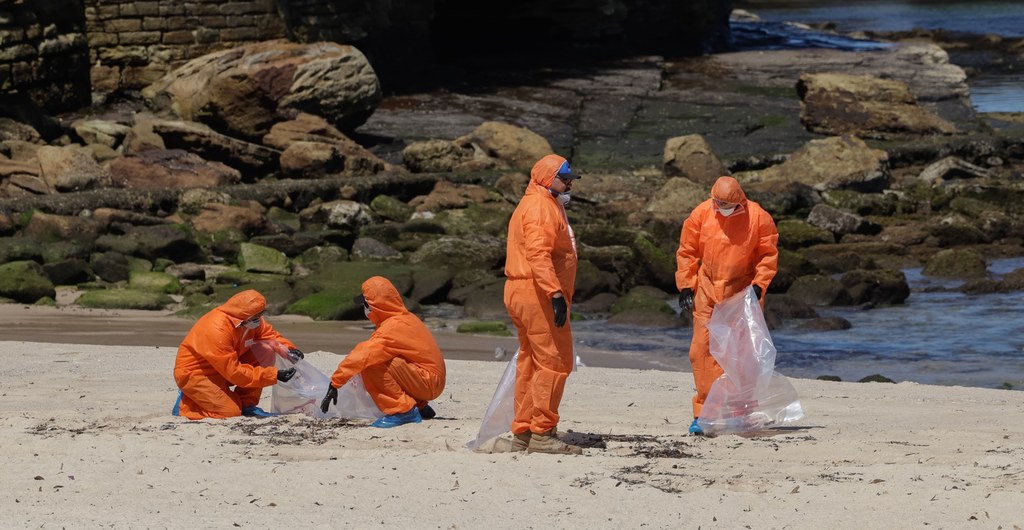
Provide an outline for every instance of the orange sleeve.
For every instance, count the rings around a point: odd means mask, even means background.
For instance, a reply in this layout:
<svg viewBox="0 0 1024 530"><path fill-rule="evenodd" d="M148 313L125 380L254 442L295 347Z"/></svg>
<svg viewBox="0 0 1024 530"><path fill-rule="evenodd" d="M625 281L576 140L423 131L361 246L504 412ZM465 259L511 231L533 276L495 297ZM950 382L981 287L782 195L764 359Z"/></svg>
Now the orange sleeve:
<svg viewBox="0 0 1024 530"><path fill-rule="evenodd" d="M523 217L523 233L526 252L525 257L532 271L534 280L549 297L562 289L561 285L557 277L552 259L552 252L555 246L557 224L545 214L540 207L536 207Z"/></svg>
<svg viewBox="0 0 1024 530"><path fill-rule="evenodd" d="M360 373L367 367L387 361L393 357L388 351L385 338L379 329L373 333L369 339L356 345L340 363L331 378L331 385L336 388L340 388L352 377Z"/></svg>
<svg viewBox="0 0 1024 530"><path fill-rule="evenodd" d="M234 385L247 388L260 388L276 384L277 369L273 367L261 367L239 362L240 352L236 350L233 338L232 330L219 329L218 324L211 324L209 329L200 330L193 336L195 352L204 359L222 376Z"/></svg>
<svg viewBox="0 0 1024 530"><path fill-rule="evenodd" d="M698 282L697 274L700 264L700 237L703 220L698 206L684 222L680 234L680 244L676 252L677 270L675 276L677 290L688 288L696 291Z"/></svg>
<svg viewBox="0 0 1024 530"><path fill-rule="evenodd" d="M778 250L777 246L779 237L776 226L770 215L762 209L758 221L758 231L759 237L757 245L755 263L755 275L752 283L761 287L763 291L767 291L768 286L778 271Z"/></svg>

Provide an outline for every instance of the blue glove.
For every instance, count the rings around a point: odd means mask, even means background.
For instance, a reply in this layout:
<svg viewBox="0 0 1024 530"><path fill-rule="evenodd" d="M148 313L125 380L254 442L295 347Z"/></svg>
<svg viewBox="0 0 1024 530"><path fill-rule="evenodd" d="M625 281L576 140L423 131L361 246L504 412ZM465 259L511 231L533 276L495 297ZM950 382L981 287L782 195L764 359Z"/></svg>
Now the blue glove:
<svg viewBox="0 0 1024 530"><path fill-rule="evenodd" d="M265 411L258 406L252 405L254 406L248 406L242 409L242 416L253 417L266 418L275 416L273 414Z"/></svg>

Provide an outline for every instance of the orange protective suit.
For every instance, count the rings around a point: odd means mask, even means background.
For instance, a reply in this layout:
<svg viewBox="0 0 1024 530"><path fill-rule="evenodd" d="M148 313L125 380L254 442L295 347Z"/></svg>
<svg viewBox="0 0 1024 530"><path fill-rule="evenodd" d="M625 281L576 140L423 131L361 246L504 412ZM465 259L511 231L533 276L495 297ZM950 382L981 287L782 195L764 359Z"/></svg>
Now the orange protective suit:
<svg viewBox="0 0 1024 530"><path fill-rule="evenodd" d="M706 326L716 304L752 285L761 286L762 298L777 271L778 255L777 245L779 236L774 222L769 214L755 202L748 200L735 178L722 176L713 185L710 199L695 207L683 224L677 256L676 284L678 289L690 288L694 291L693 336L689 353L696 391L693 401L693 413L695 418L699 417L702 406L714 381L724 372L709 352L709 334ZM727 217L718 212L712 199L738 204L736 211Z"/></svg>
<svg viewBox="0 0 1024 530"><path fill-rule="evenodd" d="M386 415L406 413L416 406L421 409L443 392L446 380L446 370L442 353L430 331L417 316L407 310L398 291L390 281L380 276L368 278L362 285L362 293L371 310L368 317L377 327L369 339L356 345L339 364L331 379L331 385L339 389L353 376L361 373L365 387L377 406Z"/></svg>
<svg viewBox="0 0 1024 530"><path fill-rule="evenodd" d="M276 340L288 348L295 348L294 344L283 337L263 318L255 330L241 326L242 322L265 311L266 299L255 290L245 290L231 297L228 301L207 313L196 322L179 346L173 374L176 384L182 392L179 415L195 420L206 418L224 418L240 416L243 408L258 405L263 388L277 383L277 368L259 366L250 349L255 340Z"/></svg>
<svg viewBox="0 0 1024 530"><path fill-rule="evenodd" d="M558 155L546 155L534 165L526 191L509 222L505 271L507 279L504 291L504 302L513 323L517 329L520 348L516 371L514 418L511 429L516 435L525 432L544 433L556 427L559 419L558 410L566 380L574 364L573 342L570 321L562 327L555 327L551 298L560 291L571 309L577 265L575 240L564 209L549 190L559 169L566 160Z"/></svg>

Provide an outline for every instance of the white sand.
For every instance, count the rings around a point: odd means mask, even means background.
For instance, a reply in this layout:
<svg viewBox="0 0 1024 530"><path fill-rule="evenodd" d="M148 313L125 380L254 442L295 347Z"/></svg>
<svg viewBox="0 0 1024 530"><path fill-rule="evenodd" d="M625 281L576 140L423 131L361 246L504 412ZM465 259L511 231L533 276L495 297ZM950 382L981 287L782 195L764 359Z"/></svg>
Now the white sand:
<svg viewBox="0 0 1024 530"><path fill-rule="evenodd" d="M864 384L793 380L808 417L767 437L689 437L691 379L688 373L585 367L570 377L562 408L561 430L574 439L608 446L587 448L584 456L474 454L463 446L474 434L504 366L501 362L449 361L447 390L434 404L440 418L388 430L297 417L191 422L168 415L176 393L171 377L175 348L1 342L0 395L0 527L329 528L756 528L1024 528L1024 394L1012 391L902 384ZM338 355L315 351L306 357L327 373L336 366ZM263 405L269 409L270 389L265 390Z"/></svg>

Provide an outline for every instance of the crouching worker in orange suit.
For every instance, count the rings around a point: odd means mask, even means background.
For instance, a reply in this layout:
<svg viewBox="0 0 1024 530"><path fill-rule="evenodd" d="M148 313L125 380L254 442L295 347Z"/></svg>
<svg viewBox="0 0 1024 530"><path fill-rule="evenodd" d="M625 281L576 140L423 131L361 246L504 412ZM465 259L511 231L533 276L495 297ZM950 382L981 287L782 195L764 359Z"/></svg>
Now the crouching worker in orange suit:
<svg viewBox="0 0 1024 530"><path fill-rule="evenodd" d="M748 200L739 183L733 177L723 176L716 181L711 190L711 198L696 206L683 224L677 255L677 271L675 277L681 310L693 313L693 336L689 352L696 391L692 401L694 420L689 429L692 434L703 434L697 420L713 383L724 372L710 353L707 325L716 304L752 286L763 307L765 291L777 272L779 235L770 214L754 201Z"/></svg>
<svg viewBox="0 0 1024 530"><path fill-rule="evenodd" d="M377 328L369 339L356 345L340 364L331 379L330 386L321 404L321 410L326 414L332 402L337 405L338 390L357 374L361 374L365 388L377 406L386 415L373 423L373 427L388 428L434 418L435 413L428 403L443 392L446 379L446 370L442 353L430 331L417 316L408 311L394 285L386 278L375 276L365 281L361 286L362 295L356 297L355 302L363 306L365 315Z"/></svg>
<svg viewBox="0 0 1024 530"><path fill-rule="evenodd" d="M179 348L174 370L174 379L180 390L179 400L173 413L191 419L236 417L241 415L264 417L272 416L258 407L263 388L292 378L296 369L279 370L272 366L259 366L250 348L255 341L276 340L289 349L289 356L293 361L303 357L302 353L262 318L267 300L255 290L246 290L237 294L199 319L186 336Z"/></svg>
<svg viewBox="0 0 1024 530"><path fill-rule="evenodd" d="M573 367L575 359L569 313L572 301L577 265L575 241L564 207L568 201L573 181L580 178L571 171L565 158L552 154L542 158L534 166L524 195L509 221L505 270L504 303L518 334L519 354L516 367L512 451L519 451L561 454L582 454L582 448L564 442L557 437L558 411L567 378Z"/></svg>

